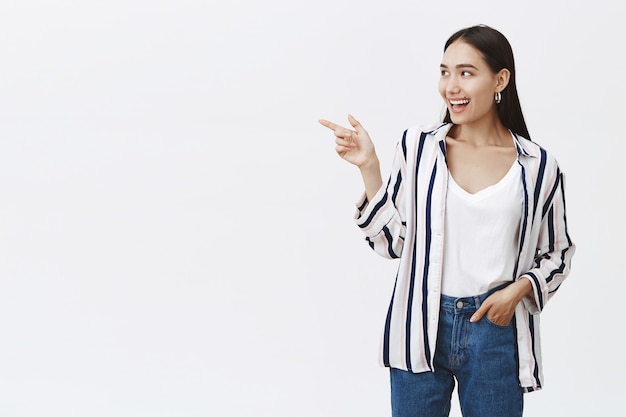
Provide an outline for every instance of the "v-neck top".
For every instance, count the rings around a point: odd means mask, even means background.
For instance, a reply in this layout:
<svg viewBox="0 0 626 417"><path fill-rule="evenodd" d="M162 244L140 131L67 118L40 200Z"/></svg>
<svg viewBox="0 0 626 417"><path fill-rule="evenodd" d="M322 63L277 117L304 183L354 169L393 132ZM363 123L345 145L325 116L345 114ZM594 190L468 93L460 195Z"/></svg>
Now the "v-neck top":
<svg viewBox="0 0 626 417"><path fill-rule="evenodd" d="M521 167L519 165L515 159L506 174L496 183L486 187L475 193L471 193L467 191L456 182L451 174L449 173L448 189L451 191L456 193L459 197L469 201L478 201L489 197L507 185L516 175L519 177Z"/></svg>
<svg viewBox="0 0 626 417"><path fill-rule="evenodd" d="M446 197L445 236L443 258L442 293L454 297L462 297L479 295L511 280L515 265L523 203L523 194L521 176L521 167L516 159L509 170L498 182L475 193L469 193L457 184L452 175L448 174L448 190Z"/></svg>

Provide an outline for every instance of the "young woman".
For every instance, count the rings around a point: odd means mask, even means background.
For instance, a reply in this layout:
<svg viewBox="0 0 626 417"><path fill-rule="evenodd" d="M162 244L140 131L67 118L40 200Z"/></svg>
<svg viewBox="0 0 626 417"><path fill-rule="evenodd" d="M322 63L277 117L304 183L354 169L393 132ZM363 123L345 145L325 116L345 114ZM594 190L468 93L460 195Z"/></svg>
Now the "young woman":
<svg viewBox="0 0 626 417"><path fill-rule="evenodd" d="M564 193L564 177L553 157L530 139L517 95L513 54L508 40L499 32L485 25L458 30L445 44L438 89L447 107L444 123L429 129L409 128L398 143L389 181L383 184L375 148L367 132L355 118L348 116L352 130L325 120L319 122L334 131L338 156L359 167L366 191L357 205L356 224L362 229L371 248L384 257L401 259L385 323L380 354L381 364L390 368L392 412L395 417L414 416L440 417L449 415L451 396L456 380L461 408L465 417L511 417L523 415L523 393L540 389L543 383L539 331L539 313L567 276L575 248L567 232Z"/></svg>

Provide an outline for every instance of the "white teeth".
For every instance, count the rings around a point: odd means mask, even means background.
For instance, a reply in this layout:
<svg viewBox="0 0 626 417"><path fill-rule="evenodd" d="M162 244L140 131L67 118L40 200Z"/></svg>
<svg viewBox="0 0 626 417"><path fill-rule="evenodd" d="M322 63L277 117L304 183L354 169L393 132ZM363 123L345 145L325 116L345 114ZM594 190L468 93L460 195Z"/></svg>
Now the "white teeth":
<svg viewBox="0 0 626 417"><path fill-rule="evenodd" d="M467 104L471 101L467 99L463 99L465 100L450 100L450 103L453 105L458 105Z"/></svg>

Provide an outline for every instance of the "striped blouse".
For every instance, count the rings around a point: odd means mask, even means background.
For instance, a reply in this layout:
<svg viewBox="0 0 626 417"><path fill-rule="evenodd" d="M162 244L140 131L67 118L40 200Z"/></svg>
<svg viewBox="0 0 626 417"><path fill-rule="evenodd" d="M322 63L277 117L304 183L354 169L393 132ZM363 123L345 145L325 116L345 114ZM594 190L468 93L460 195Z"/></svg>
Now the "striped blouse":
<svg viewBox="0 0 626 417"><path fill-rule="evenodd" d="M400 259L393 292L385 322L380 351L380 365L418 373L432 371L438 324L442 269L445 206L448 174L446 159L445 138L452 124L443 124L432 130L422 131L417 128L407 129L397 146L390 179L369 202L364 194L357 204L356 223L362 229L371 248L383 257ZM521 178L524 197L523 215L521 219L519 243L512 280L528 277L534 290L515 309L515 324L517 333L520 386L527 392L541 389L543 380L540 348L539 315L545 304L554 294L568 274L575 247L567 233L564 192L564 176L553 157L534 142L513 134L517 151L517 160L522 170Z"/></svg>

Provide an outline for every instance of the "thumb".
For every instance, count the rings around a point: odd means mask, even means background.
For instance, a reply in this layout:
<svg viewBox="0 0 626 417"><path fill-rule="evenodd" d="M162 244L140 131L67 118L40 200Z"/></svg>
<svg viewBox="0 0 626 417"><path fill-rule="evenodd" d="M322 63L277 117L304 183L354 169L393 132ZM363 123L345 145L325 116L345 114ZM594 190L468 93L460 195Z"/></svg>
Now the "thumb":
<svg viewBox="0 0 626 417"><path fill-rule="evenodd" d="M362 126L359 121L356 120L353 116L349 114L348 116L348 120L352 126L357 132L357 133L361 133L365 131L365 130Z"/></svg>

